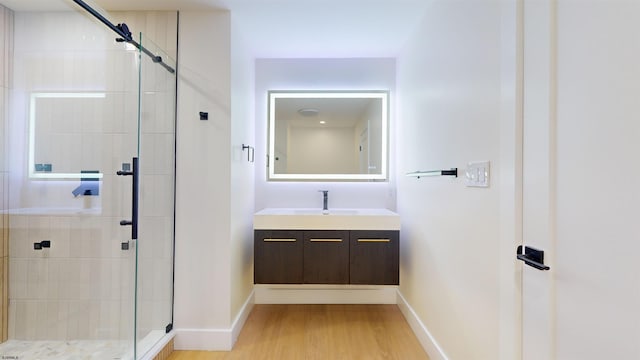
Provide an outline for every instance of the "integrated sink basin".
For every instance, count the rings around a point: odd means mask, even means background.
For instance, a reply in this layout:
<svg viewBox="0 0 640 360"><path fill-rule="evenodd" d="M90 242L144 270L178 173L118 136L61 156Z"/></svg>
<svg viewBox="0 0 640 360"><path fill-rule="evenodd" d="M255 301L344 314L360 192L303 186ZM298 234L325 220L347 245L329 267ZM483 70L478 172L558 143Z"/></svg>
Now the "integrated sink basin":
<svg viewBox="0 0 640 360"><path fill-rule="evenodd" d="M400 218L398 214L386 209L347 209L341 208L329 209L328 214L323 214L322 209L306 208L266 208L254 214L254 229L302 230L400 230Z"/></svg>
<svg viewBox="0 0 640 360"><path fill-rule="evenodd" d="M325 211L318 209L295 209L293 213L295 215L352 215L357 215L359 210L353 209L334 209Z"/></svg>

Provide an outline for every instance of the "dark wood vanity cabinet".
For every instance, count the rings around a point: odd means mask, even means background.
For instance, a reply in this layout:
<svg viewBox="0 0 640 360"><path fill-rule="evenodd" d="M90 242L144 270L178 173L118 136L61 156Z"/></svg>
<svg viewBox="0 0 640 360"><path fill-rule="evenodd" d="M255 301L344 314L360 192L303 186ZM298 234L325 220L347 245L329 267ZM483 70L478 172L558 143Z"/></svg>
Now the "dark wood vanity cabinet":
<svg viewBox="0 0 640 360"><path fill-rule="evenodd" d="M301 284L303 281L303 243L302 232L293 230L254 230L254 282L257 284Z"/></svg>
<svg viewBox="0 0 640 360"><path fill-rule="evenodd" d="M317 230L319 231L303 231L304 242L303 249L304 254L303 259L304 274L303 279L305 284L349 284L349 231Z"/></svg>
<svg viewBox="0 0 640 360"><path fill-rule="evenodd" d="M350 284L359 284L399 285L399 231L350 231Z"/></svg>
<svg viewBox="0 0 640 360"><path fill-rule="evenodd" d="M354 284L377 285L399 285L399 231L363 230L254 230L254 283L259 284Z"/></svg>

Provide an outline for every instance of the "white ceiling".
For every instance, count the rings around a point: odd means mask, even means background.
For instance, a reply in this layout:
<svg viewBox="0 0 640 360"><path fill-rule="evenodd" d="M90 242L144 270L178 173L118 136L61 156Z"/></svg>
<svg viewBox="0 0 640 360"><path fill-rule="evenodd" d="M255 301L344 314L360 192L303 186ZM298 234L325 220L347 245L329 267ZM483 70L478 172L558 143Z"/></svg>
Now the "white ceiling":
<svg viewBox="0 0 640 360"><path fill-rule="evenodd" d="M432 0L93 0L97 6L110 10L205 10L222 9L231 11L232 24L240 33L247 47L255 57L261 58L376 57L395 57L410 34L421 19L426 7ZM18 11L48 10L77 7L71 0L0 0L3 5Z"/></svg>

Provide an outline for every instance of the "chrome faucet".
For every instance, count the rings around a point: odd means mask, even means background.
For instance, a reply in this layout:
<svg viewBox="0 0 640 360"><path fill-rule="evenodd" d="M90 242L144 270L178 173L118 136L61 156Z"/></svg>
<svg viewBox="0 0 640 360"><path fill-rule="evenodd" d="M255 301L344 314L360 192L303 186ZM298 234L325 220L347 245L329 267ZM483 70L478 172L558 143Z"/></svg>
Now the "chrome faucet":
<svg viewBox="0 0 640 360"><path fill-rule="evenodd" d="M322 210L323 214L328 214L328 190L320 190L318 191L323 193L323 208Z"/></svg>

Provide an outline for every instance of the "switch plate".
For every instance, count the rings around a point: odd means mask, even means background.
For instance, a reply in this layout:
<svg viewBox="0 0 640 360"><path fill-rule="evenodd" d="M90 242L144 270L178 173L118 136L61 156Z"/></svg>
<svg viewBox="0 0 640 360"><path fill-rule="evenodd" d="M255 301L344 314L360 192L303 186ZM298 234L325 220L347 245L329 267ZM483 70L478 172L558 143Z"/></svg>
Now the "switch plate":
<svg viewBox="0 0 640 360"><path fill-rule="evenodd" d="M467 187L489 187L490 173L490 161L485 161L483 162L472 162L468 163L465 172L465 181Z"/></svg>

